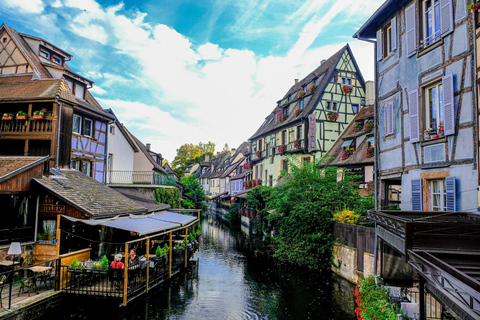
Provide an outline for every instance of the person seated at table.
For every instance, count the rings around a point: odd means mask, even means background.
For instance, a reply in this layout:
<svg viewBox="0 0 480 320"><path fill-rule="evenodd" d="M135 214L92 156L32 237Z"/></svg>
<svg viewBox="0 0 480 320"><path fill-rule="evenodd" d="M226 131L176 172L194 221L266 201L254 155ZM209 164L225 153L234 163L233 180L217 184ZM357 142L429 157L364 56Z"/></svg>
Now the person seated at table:
<svg viewBox="0 0 480 320"><path fill-rule="evenodd" d="M120 254L116 254L114 258L114 261L112 261L110 266L111 266L112 269L123 269L124 267L124 265L122 261L122 255Z"/></svg>
<svg viewBox="0 0 480 320"><path fill-rule="evenodd" d="M129 267L133 267L139 264L139 259L137 255L136 254L135 250L131 249L133 250L130 250L130 254L129 256L128 263Z"/></svg>

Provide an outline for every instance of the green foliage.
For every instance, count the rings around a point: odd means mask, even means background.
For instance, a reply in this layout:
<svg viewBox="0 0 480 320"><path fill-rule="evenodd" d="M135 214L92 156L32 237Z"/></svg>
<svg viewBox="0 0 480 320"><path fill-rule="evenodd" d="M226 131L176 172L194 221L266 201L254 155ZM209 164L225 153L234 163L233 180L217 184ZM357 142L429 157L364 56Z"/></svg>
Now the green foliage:
<svg viewBox="0 0 480 320"><path fill-rule="evenodd" d="M155 256L158 258L162 256L163 254L163 252L160 246L158 245L156 250L155 252Z"/></svg>
<svg viewBox="0 0 480 320"><path fill-rule="evenodd" d="M241 207L241 205L239 204L234 204L230 206L229 210L225 215L225 219L232 225L239 225L241 221L241 217L239 211L239 210Z"/></svg>
<svg viewBox="0 0 480 320"><path fill-rule="evenodd" d="M70 267L70 268L75 269L84 269L85 267L76 260L78 259L74 259L71 264Z"/></svg>
<svg viewBox="0 0 480 320"><path fill-rule="evenodd" d="M182 199L181 206L182 208L187 209L194 209L195 207L194 203L191 200L187 199Z"/></svg>
<svg viewBox="0 0 480 320"><path fill-rule="evenodd" d="M197 233L194 231L191 233L194 239L197 237Z"/></svg>
<svg viewBox="0 0 480 320"><path fill-rule="evenodd" d="M197 234L201 233L202 229L200 225L198 225L197 232Z"/></svg>
<svg viewBox="0 0 480 320"><path fill-rule="evenodd" d="M168 245L166 243L164 246L163 252L166 254L170 251L170 249Z"/></svg>
<svg viewBox="0 0 480 320"><path fill-rule="evenodd" d="M156 203L161 203L168 204L173 208L180 208L180 197L179 190L175 187L173 188L158 188L154 190L155 202Z"/></svg>
<svg viewBox="0 0 480 320"><path fill-rule="evenodd" d="M188 245L188 241L187 237L185 237L182 243L182 246L186 247Z"/></svg>
<svg viewBox="0 0 480 320"><path fill-rule="evenodd" d="M207 153L212 159L215 151L215 143L209 141L208 143L199 142L198 146L191 143L182 145L177 151L177 154L174 159L172 163L174 170L178 177L183 177L186 167L194 163L198 163L204 160Z"/></svg>
<svg viewBox="0 0 480 320"><path fill-rule="evenodd" d="M99 267L103 270L107 270L109 267L109 262L108 258L104 255L101 261L101 266Z"/></svg>
<svg viewBox="0 0 480 320"><path fill-rule="evenodd" d="M196 209L206 210L206 206L204 203L205 197L203 189L197 178L193 175L189 175L191 176L185 177L185 176L181 178L180 182L184 187L183 192L183 196L188 199L183 200L190 200L184 204L188 205L192 205L191 207L183 206L183 201L182 204L183 207L189 209L195 208Z"/></svg>
<svg viewBox="0 0 480 320"><path fill-rule="evenodd" d="M388 291L382 286L378 287L375 282L373 275L371 275L366 278L359 280L355 289L355 301L357 306L355 310L358 319L371 320L377 319L394 320L398 319L396 314L402 314L402 313L397 304L393 303L389 300Z"/></svg>
<svg viewBox="0 0 480 320"><path fill-rule="evenodd" d="M350 206L355 212L361 216L366 216L367 211L375 208L375 202L373 194L372 195L368 195L363 197L360 197L360 200L357 206L355 207Z"/></svg>
<svg viewBox="0 0 480 320"><path fill-rule="evenodd" d="M291 173L282 173L283 184L273 189L267 209L273 209L273 213L269 214L267 218L276 224L277 233L273 238L275 245L274 257L289 263L314 269L329 269L331 265L332 248L334 241L332 234L332 219L333 213L347 207L357 207L359 202L358 187L353 181L352 176L347 171L344 178L338 180L339 172L337 167L328 167L320 168L318 163L305 163L301 168L292 163L291 168Z"/></svg>
<svg viewBox="0 0 480 320"><path fill-rule="evenodd" d="M270 224L267 218L269 214L268 212L269 208L268 206L271 200L273 188L266 186L256 186L247 193L246 200L246 207L250 210L255 210L258 214L258 221L253 222L253 226L257 229L265 231L270 231Z"/></svg>

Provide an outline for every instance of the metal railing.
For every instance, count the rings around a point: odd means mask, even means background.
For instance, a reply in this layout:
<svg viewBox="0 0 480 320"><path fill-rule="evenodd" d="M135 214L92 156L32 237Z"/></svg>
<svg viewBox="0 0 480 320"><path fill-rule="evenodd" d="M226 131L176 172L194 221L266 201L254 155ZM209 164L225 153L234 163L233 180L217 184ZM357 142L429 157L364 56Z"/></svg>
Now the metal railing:
<svg viewBox="0 0 480 320"><path fill-rule="evenodd" d="M160 185L175 186L177 181L171 176L161 175L151 171L107 171L107 184L137 184L156 185Z"/></svg>

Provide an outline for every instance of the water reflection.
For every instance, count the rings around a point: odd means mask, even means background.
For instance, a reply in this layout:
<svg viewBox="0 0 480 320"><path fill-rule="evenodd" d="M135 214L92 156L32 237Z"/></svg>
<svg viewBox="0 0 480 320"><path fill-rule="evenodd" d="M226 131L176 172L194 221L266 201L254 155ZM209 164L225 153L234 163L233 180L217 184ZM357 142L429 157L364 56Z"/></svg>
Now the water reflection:
<svg viewBox="0 0 480 320"><path fill-rule="evenodd" d="M112 309L103 303L100 309L90 302L85 304L76 299L74 303L68 305L77 305L73 311L70 306L55 315L64 314L64 319L88 319L108 317L118 319L321 319L353 319L353 287L344 280L338 279L332 281L330 275L288 269L273 263L271 259L260 254L262 250L261 243L225 226L213 219L211 215L205 215L201 222L203 231L200 240L200 250L194 257L199 259L199 268L190 270L162 288L153 292L138 301L130 303L128 307L119 309L115 304Z"/></svg>

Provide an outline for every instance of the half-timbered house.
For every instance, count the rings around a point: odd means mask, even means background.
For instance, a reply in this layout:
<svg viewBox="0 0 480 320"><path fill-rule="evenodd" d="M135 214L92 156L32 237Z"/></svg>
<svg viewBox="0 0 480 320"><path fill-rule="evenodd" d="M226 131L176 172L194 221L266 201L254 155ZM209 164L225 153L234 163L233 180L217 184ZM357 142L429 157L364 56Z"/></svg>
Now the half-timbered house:
<svg viewBox="0 0 480 320"><path fill-rule="evenodd" d="M323 60L321 65L300 81L296 80L294 84L277 104L274 110L266 117L264 122L250 139L252 153L251 157L252 173L251 179L256 181L261 180L268 185L275 185L282 170L288 170L288 161L285 156L292 153L302 162L318 159L324 156L364 104L365 90L365 83L348 43L327 60Z"/></svg>

